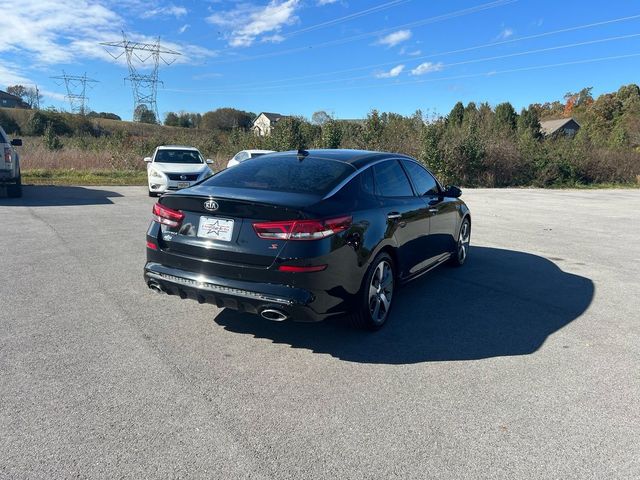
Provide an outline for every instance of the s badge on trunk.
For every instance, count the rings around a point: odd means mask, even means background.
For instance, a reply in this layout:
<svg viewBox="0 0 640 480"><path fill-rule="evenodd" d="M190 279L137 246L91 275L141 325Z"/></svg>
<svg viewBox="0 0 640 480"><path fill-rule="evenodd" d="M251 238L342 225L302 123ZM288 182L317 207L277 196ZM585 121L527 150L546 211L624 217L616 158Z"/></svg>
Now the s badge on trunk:
<svg viewBox="0 0 640 480"><path fill-rule="evenodd" d="M215 201L210 199L204 202L204 208L210 211L214 211L218 209L219 207L218 203Z"/></svg>

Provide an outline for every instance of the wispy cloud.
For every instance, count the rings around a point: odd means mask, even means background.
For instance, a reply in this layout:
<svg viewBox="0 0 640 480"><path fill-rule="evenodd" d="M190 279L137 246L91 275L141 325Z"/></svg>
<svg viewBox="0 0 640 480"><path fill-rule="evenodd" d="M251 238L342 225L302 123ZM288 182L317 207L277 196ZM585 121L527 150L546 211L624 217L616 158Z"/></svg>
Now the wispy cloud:
<svg viewBox="0 0 640 480"><path fill-rule="evenodd" d="M402 64L392 68L391 70L384 72L376 73L375 76L377 78L392 78L397 77L401 74L405 67L406 66Z"/></svg>
<svg viewBox="0 0 640 480"><path fill-rule="evenodd" d="M336 3L340 0L317 0L317 5L320 6L328 5L331 4Z"/></svg>
<svg viewBox="0 0 640 480"><path fill-rule="evenodd" d="M31 80L26 77L20 66L10 62L4 61L0 63L0 89L5 89L8 85L18 84L27 85L32 83Z"/></svg>
<svg viewBox="0 0 640 480"><path fill-rule="evenodd" d="M429 73L441 71L444 67L444 64L440 62L436 63L428 62L424 62L419 65L415 68L411 70L411 75L418 76L423 75Z"/></svg>
<svg viewBox="0 0 640 480"><path fill-rule="evenodd" d="M506 27L500 32L496 38L498 40L504 40L514 35L514 31L512 28Z"/></svg>
<svg viewBox="0 0 640 480"><path fill-rule="evenodd" d="M146 11L141 14L142 18L148 18L160 16L172 16L176 18L180 18L187 15L188 11L185 7L172 5L168 5L151 9Z"/></svg>
<svg viewBox="0 0 640 480"><path fill-rule="evenodd" d="M223 76L221 73L217 72L207 72L209 73L205 73L192 76L193 80L204 80L208 79L219 78Z"/></svg>
<svg viewBox="0 0 640 480"><path fill-rule="evenodd" d="M299 18L295 15L301 0L271 0L268 5L260 7L243 3L230 10L213 14L206 18L208 23L229 29L228 38L229 45L233 47L246 47L251 45L260 37L265 34L270 34L274 35L280 32L284 26L297 22Z"/></svg>
<svg viewBox="0 0 640 480"><path fill-rule="evenodd" d="M402 47L399 52L400 55L416 56L421 55L422 51L420 49L416 49L412 50L406 47Z"/></svg>
<svg viewBox="0 0 640 480"><path fill-rule="evenodd" d="M375 44L383 45L388 47L392 47L410 39L413 33L409 30L400 30L389 34L379 39Z"/></svg>
<svg viewBox="0 0 640 480"><path fill-rule="evenodd" d="M186 24L179 28L178 33L181 34L185 33L185 31L191 26L188 24Z"/></svg>
<svg viewBox="0 0 640 480"><path fill-rule="evenodd" d="M266 36L261 39L261 42L266 43L280 43L286 39L281 35L279 34L273 34L275 35Z"/></svg>
<svg viewBox="0 0 640 480"><path fill-rule="evenodd" d="M120 14L105 6L89 0L21 0L19 9L8 9L0 15L0 31L11 32L0 43L0 54L20 53L26 65L35 67L65 63L79 63L85 58L95 58L111 62L123 63L124 59L114 60L98 43L106 41L118 41L122 39L120 29L127 23ZM180 44L163 41L163 45L183 53L175 63L192 63L204 58L215 56L216 52L196 45ZM132 32L127 36L136 41L152 42L156 39ZM136 5L132 4L126 8L137 9Z"/></svg>

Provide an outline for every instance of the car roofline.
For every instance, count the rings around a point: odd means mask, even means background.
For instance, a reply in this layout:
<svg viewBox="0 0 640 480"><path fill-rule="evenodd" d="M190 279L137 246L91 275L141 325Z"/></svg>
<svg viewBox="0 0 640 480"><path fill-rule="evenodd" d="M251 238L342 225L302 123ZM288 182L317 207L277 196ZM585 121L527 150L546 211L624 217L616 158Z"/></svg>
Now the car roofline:
<svg viewBox="0 0 640 480"><path fill-rule="evenodd" d="M155 148L158 150L171 149L175 149L190 150L199 151L198 148L192 146L180 145L162 145Z"/></svg>
<svg viewBox="0 0 640 480"><path fill-rule="evenodd" d="M423 165L415 159L409 156L401 154L396 154L388 153L386 158L379 158L360 166L353 172L349 176L344 179L322 198L322 200L326 200L336 194L358 175L364 171L376 165L386 161L403 160L411 161L426 169L433 177L438 185L442 188L437 178Z"/></svg>

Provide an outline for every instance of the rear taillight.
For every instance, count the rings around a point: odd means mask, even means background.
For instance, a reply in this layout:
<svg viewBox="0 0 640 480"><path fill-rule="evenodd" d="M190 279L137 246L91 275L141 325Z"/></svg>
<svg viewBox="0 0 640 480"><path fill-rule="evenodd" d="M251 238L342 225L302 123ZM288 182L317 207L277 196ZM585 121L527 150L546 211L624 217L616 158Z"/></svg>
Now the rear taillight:
<svg viewBox="0 0 640 480"><path fill-rule="evenodd" d="M11 163L12 161L12 152L10 148L5 147L4 150L4 159L5 163Z"/></svg>
<svg viewBox="0 0 640 480"><path fill-rule="evenodd" d="M268 222L254 223L253 227L256 233L260 238L274 240L313 240L325 238L347 229L351 226L352 220L352 216L345 216L326 220L299 220Z"/></svg>
<svg viewBox="0 0 640 480"><path fill-rule="evenodd" d="M327 265L302 266L285 265L279 265L278 270L283 272L300 273L316 272L325 270L327 267Z"/></svg>
<svg viewBox="0 0 640 480"><path fill-rule="evenodd" d="M156 203L153 208L153 214L152 216L154 221L171 227L178 227L181 223L185 216L181 211L174 210L160 204Z"/></svg>

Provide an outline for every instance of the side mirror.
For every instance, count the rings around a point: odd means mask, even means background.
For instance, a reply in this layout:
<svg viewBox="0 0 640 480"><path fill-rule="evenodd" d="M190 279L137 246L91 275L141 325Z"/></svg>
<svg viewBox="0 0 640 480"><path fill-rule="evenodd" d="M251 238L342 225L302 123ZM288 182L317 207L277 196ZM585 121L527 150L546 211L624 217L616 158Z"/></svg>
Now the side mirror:
<svg viewBox="0 0 640 480"><path fill-rule="evenodd" d="M153 160L152 159L151 157L145 157L144 160L144 162L149 163Z"/></svg>
<svg viewBox="0 0 640 480"><path fill-rule="evenodd" d="M22 140L23 139L15 138L9 143L13 146L21 146L23 145Z"/></svg>
<svg viewBox="0 0 640 480"><path fill-rule="evenodd" d="M208 164L212 164L214 163L212 159L206 159L206 163Z"/></svg>
<svg viewBox="0 0 640 480"><path fill-rule="evenodd" d="M443 192L443 196L448 197L455 198L459 198L462 194L462 192L460 188L456 186L450 185L448 185Z"/></svg>

